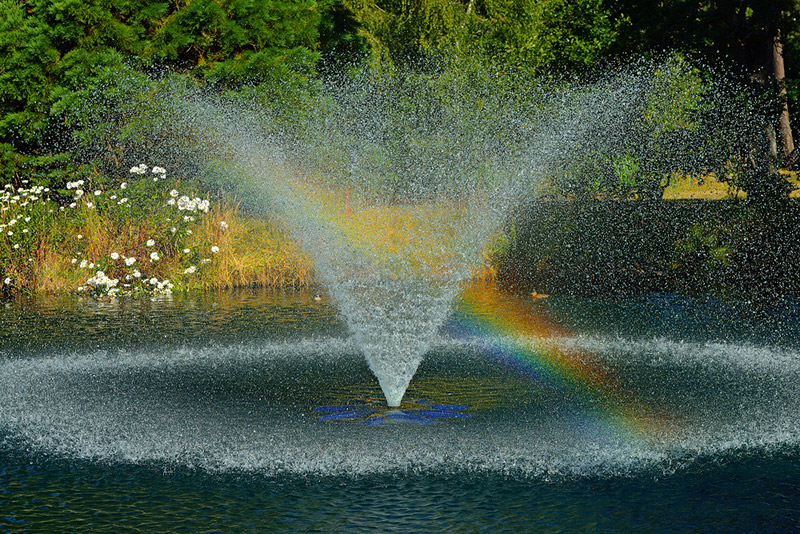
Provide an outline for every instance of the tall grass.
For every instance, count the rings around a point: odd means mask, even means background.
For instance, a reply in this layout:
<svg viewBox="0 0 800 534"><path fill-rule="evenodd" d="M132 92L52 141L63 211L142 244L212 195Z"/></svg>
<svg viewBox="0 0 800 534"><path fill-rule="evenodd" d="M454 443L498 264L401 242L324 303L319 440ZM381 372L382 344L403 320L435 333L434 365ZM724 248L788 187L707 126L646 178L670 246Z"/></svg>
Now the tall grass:
<svg viewBox="0 0 800 534"><path fill-rule="evenodd" d="M112 188L95 189L91 175L52 189L43 184L30 184L24 179L0 186L0 287L4 294L16 292L82 292L96 296L134 295L200 289L246 286L302 286L312 284L313 272L310 263L281 230L277 221L246 217L230 200L202 198L186 184L170 179L164 169L139 166Z"/></svg>

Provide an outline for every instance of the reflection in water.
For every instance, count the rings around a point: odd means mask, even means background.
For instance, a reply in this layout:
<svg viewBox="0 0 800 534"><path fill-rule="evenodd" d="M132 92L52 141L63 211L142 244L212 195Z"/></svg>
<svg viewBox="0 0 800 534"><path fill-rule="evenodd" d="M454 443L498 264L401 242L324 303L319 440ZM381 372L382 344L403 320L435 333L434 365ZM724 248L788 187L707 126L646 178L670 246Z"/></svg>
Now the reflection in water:
<svg viewBox="0 0 800 534"><path fill-rule="evenodd" d="M5 302L5 308L0 308L0 346L4 352L25 355L75 350L142 347L154 344L187 345L192 346L268 339L301 338L318 334L322 329L335 335L344 335L344 326L337 321L338 311L329 304L324 296L320 300L314 292L290 290L235 290L212 293L164 295L139 299L115 299L104 301L70 295L42 295Z"/></svg>

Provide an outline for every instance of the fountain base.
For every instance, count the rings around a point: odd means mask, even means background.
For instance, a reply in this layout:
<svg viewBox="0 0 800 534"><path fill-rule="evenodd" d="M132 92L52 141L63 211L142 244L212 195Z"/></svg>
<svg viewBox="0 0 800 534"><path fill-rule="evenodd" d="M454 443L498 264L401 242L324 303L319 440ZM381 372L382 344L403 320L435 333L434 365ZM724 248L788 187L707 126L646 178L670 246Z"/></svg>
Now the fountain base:
<svg viewBox="0 0 800 534"><path fill-rule="evenodd" d="M429 404L425 399L408 402L403 410L395 409L385 410L377 409L365 401L354 401L348 404L333 406L321 406L313 409L320 414L315 418L322 421L343 420L355 420L367 426L376 426L391 422L410 423L420 425L427 425L435 423L439 419L464 418L472 417L471 413L463 413L471 407L463 405Z"/></svg>

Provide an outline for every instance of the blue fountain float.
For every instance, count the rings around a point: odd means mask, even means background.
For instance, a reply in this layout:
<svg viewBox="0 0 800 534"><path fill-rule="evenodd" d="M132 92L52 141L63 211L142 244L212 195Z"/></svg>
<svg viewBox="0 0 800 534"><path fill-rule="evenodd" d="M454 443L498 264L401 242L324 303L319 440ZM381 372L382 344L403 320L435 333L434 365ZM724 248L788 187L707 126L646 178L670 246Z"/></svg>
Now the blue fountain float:
<svg viewBox="0 0 800 534"><path fill-rule="evenodd" d="M321 414L316 419L324 421L337 421L342 420L357 421L364 425L373 426L378 426L388 423L408 423L420 425L428 425L436 423L438 419L469 418L473 415L465 412L470 406L462 405L431 404L425 400L420 399L404 403L403 409L384 409L371 405L365 401L354 401L341 405L315 407L314 411Z"/></svg>

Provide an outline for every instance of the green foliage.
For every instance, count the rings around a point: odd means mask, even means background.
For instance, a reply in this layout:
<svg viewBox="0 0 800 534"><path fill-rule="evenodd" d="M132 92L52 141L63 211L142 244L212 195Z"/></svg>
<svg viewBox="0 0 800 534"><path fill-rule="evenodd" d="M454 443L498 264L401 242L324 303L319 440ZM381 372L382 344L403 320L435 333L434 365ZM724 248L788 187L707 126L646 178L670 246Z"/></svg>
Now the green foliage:
<svg viewBox="0 0 800 534"><path fill-rule="evenodd" d="M413 64L421 57L442 49L456 54L487 58L498 63L509 63L531 70L541 71L550 68L567 69L593 64L606 56L624 19L612 16L601 0L456 0L388 1L346 0L344 4L353 11L362 24L362 33L370 44L380 66Z"/></svg>
<svg viewBox="0 0 800 534"><path fill-rule="evenodd" d="M345 0L344 5L354 13L362 26L362 34L369 44L375 57L381 60L378 66L399 65L417 61L420 56L437 49L448 48L458 49L465 34L464 29L468 19L467 10L460 2L453 0L427 0L416 2L410 2L399 0Z"/></svg>
<svg viewBox="0 0 800 534"><path fill-rule="evenodd" d="M153 58L166 60L171 64L190 69L198 76L228 83L236 83L258 81L276 68L285 68L290 65L303 65L309 69L319 56L316 51L321 13L326 4L308 0L285 2L270 0L229 0L222 2L207 0L195 0L167 13L152 36L149 51Z"/></svg>
<svg viewBox="0 0 800 534"><path fill-rule="evenodd" d="M645 123L651 130L651 135L655 137L681 130L696 131L700 126L697 113L702 110L709 109L710 103L707 99L710 84L698 67L680 54L674 54L655 71L651 91L647 96L645 115Z"/></svg>
<svg viewBox="0 0 800 534"><path fill-rule="evenodd" d="M552 113L561 115L563 123L579 133L569 140L572 151L562 157L564 171L553 178L556 193L569 197L659 199L672 176L705 172L720 163L703 157L718 133L713 127L713 114L723 110L711 97L711 83L693 63L677 53L659 61L639 60L628 65L609 65L608 74L593 83L582 86L574 85L563 99L568 103Z"/></svg>
<svg viewBox="0 0 800 534"><path fill-rule="evenodd" d="M655 3L632 0L617 0L608 3L614 15L630 22L621 27L614 51L626 53L647 53L653 50L673 49L702 60L708 65L723 65L728 71L728 78L736 81L741 86L739 102L754 127L749 133L740 129L729 135L739 138L717 144L732 169L729 175L733 184L745 190L751 200L784 200L791 189L776 171L781 159L774 156L769 137L775 137L768 131L775 128L784 100L773 77L773 42L779 35L784 45L789 91L789 111L797 108L795 80L798 76L796 61L800 31L800 4L793 0L762 1L738 0L673 0ZM742 115L731 109L733 116Z"/></svg>
<svg viewBox="0 0 800 534"><path fill-rule="evenodd" d="M0 0L0 135L0 143L18 153L30 156L76 149L76 142L93 157L135 116L159 88L158 79L173 69L219 87L219 91L266 83L300 87L314 77L314 65L318 58L318 33L323 14L330 8L330 2L253 0L196 0L174 3L145 0L112 1L108 0L34 0L22 3L11 0ZM109 158L120 158L119 150Z"/></svg>
<svg viewBox="0 0 800 534"><path fill-rule="evenodd" d="M485 20L480 43L493 56L498 56L508 61L534 69L583 67L594 64L606 57L611 46L615 41L620 26L625 17L614 17L601 0L485 0L482 11Z"/></svg>

